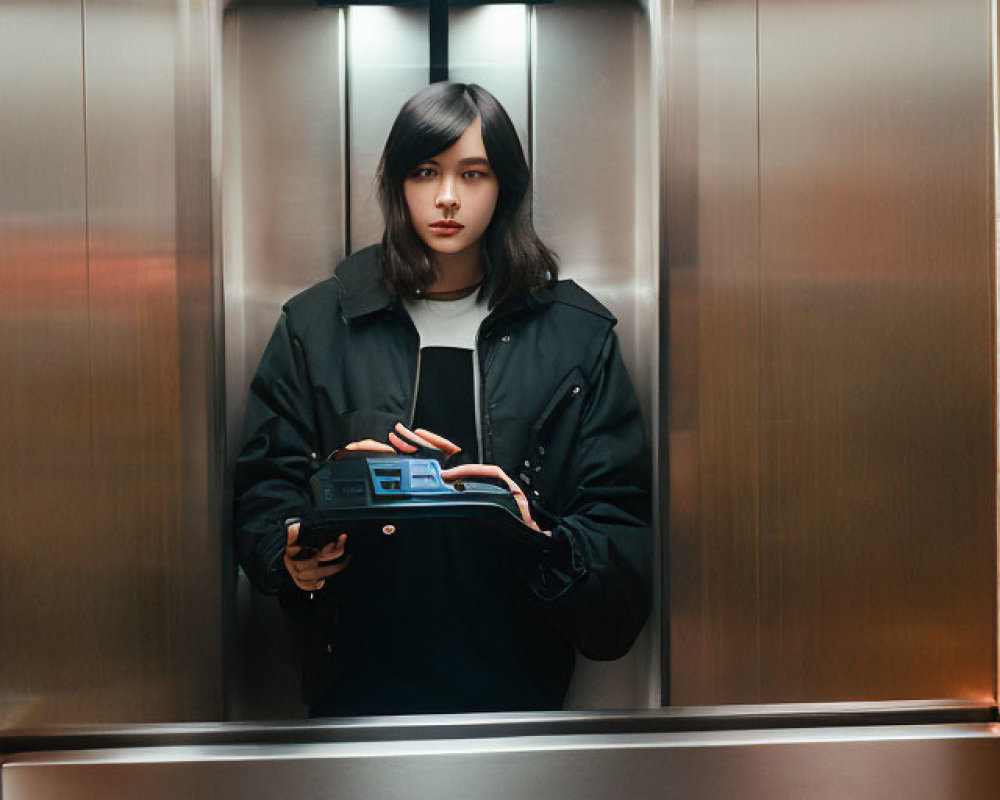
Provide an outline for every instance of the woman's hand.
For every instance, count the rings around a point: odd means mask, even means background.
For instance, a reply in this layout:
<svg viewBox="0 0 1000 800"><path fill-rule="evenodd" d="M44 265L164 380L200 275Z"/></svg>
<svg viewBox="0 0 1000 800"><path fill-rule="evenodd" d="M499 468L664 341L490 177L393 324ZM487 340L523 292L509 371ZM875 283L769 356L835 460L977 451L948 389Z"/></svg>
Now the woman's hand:
<svg viewBox="0 0 1000 800"><path fill-rule="evenodd" d="M461 451L460 447L449 440L441 436L421 428L411 431L401 423L397 423L394 430L388 436L389 442L397 451L408 454L412 454L418 451L421 447L442 452L447 459L456 453Z"/></svg>
<svg viewBox="0 0 1000 800"><path fill-rule="evenodd" d="M441 471L441 477L448 481L466 478L485 477L499 479L505 482L517 502L524 524L536 531L548 536L552 535L550 531L542 531L537 524L531 517L529 504L523 491L499 466L484 464L468 464Z"/></svg>
<svg viewBox="0 0 1000 800"><path fill-rule="evenodd" d="M296 522L287 526L287 541L284 559L286 569L297 587L303 591L312 592L322 589L326 578L345 570L351 558L344 558L347 535L342 533L335 542L329 542L311 555L300 546L295 544L299 533L300 523Z"/></svg>
<svg viewBox="0 0 1000 800"><path fill-rule="evenodd" d="M335 542L329 542L322 548L311 555L296 543L301 523L296 522L287 527L287 541L284 556L284 564L293 581L299 589L309 592L317 591L322 588L327 578L345 570L350 559L344 559L347 535L342 533ZM395 453L394 449L387 444L370 439L349 443L342 449L386 452Z"/></svg>
<svg viewBox="0 0 1000 800"><path fill-rule="evenodd" d="M384 452L395 453L398 451L385 443L370 439L364 440L347 444L341 449L348 450L377 451Z"/></svg>
<svg viewBox="0 0 1000 800"><path fill-rule="evenodd" d="M457 480L463 478L484 477L502 480L508 487L516 501L525 525L547 536L551 536L551 532L541 530L531 517L529 504L523 491L499 466L484 464L467 464L442 471L441 475L444 480ZM400 423L396 424L395 431L389 433L389 441L399 452L412 453L423 447L442 451L448 457L462 450L450 440L421 428L411 431Z"/></svg>

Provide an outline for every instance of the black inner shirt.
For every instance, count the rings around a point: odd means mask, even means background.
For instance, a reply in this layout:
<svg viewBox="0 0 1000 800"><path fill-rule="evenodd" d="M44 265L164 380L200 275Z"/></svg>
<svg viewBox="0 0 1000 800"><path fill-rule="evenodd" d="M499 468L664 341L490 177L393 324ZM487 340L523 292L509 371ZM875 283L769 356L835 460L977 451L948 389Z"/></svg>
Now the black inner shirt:
<svg viewBox="0 0 1000 800"><path fill-rule="evenodd" d="M474 351L463 348L431 346L422 348L420 356L420 370L414 419L414 427L428 430L443 436L463 449L456 459L459 463L474 463L478 461L473 366Z"/></svg>

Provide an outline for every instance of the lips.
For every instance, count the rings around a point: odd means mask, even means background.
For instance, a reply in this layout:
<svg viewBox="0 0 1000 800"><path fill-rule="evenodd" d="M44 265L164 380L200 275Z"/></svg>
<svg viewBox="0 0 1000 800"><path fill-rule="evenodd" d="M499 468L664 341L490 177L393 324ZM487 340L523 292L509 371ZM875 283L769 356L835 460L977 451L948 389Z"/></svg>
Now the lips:
<svg viewBox="0 0 1000 800"><path fill-rule="evenodd" d="M442 220L431 224L432 228L444 230L459 230L465 227L462 224L452 220Z"/></svg>

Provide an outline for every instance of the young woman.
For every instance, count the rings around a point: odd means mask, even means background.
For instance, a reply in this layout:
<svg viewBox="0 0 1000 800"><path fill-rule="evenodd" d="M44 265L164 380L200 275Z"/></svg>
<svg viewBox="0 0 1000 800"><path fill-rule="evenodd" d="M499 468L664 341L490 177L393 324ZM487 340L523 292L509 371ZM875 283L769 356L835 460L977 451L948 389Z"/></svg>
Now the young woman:
<svg viewBox="0 0 1000 800"><path fill-rule="evenodd" d="M535 235L528 212L529 172L512 122L493 96L474 84L436 83L417 94L401 109L387 140L378 172L378 194L386 225L382 243L353 254L337 267L333 276L287 302L250 388L244 445L236 467L235 545L240 563L258 590L279 594L283 606L303 623L304 694L312 716L561 708L578 651L593 659L617 658L627 652L648 614L651 566L648 445L640 410L620 355L612 314L572 281L557 281L557 258ZM549 539L544 551L526 550L488 531L446 520L409 535L397 535L377 560L343 556L350 530L310 559L296 546L297 516L309 508L307 481L321 459L341 448L414 452L418 446L438 447L461 465L443 472L446 481L475 474L502 478L517 496L524 522Z"/></svg>

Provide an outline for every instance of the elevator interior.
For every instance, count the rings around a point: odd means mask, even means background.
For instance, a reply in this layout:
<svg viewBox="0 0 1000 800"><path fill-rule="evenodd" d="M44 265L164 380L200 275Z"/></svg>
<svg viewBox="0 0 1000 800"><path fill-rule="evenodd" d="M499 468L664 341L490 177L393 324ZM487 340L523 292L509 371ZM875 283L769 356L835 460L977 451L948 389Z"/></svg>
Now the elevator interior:
<svg viewBox="0 0 1000 800"><path fill-rule="evenodd" d="M658 457L664 589L647 632L627 660L606 666L583 665L570 702L577 708L819 702L948 702L996 714L995 35L993 2L908 0L863 4L785 0L687 0L607 3L560 0L530 8L508 4L451 9L451 78L486 84L511 108L535 170L535 224L574 276L616 312L628 364L645 400ZM335 260L378 236L370 176L389 122L402 100L428 81L426 15L413 8L148 0L0 2L0 371L7 384L0 436L6 502L0 550L0 724L6 731L69 723L141 723L299 716L294 657L276 611L236 579L226 544L227 477L248 377L283 300L328 273Z"/></svg>

